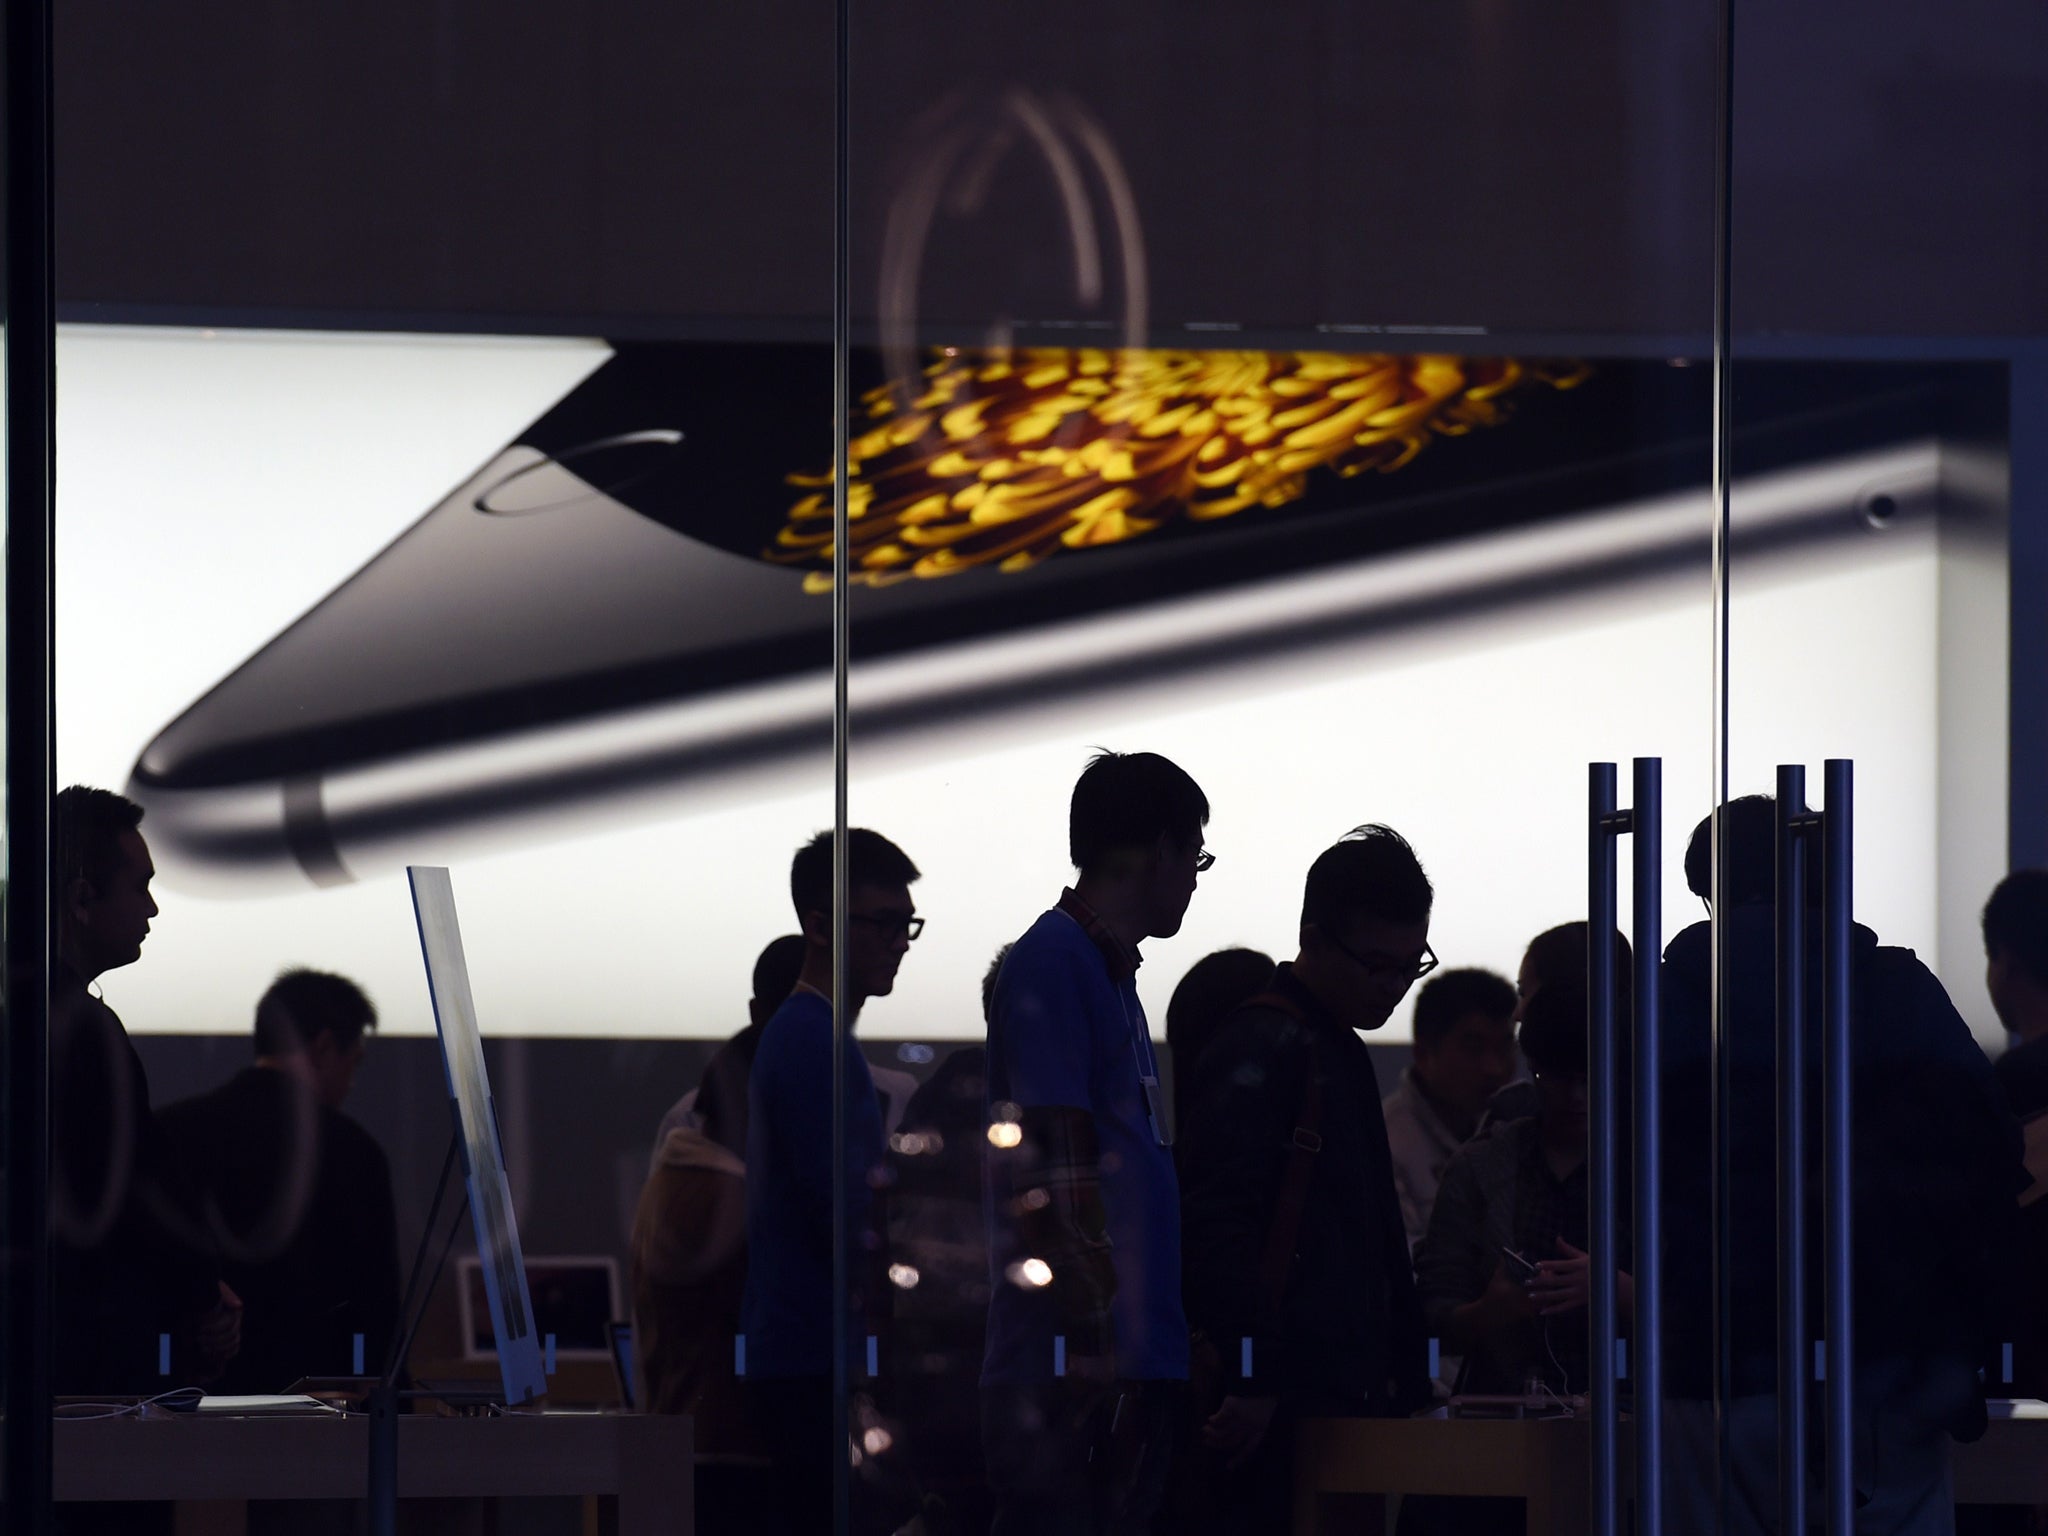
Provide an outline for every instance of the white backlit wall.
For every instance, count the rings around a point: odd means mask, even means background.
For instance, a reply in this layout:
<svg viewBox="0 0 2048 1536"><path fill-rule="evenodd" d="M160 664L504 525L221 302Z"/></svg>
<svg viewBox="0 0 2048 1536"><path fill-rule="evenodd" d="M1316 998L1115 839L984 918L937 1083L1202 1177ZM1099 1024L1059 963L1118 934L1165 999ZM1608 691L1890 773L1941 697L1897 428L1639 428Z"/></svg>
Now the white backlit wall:
<svg viewBox="0 0 2048 1536"><path fill-rule="evenodd" d="M853 749L853 818L902 842L926 873L916 895L931 927L905 963L897 995L875 1002L861 1027L876 1036L976 1037L979 981L990 955L1054 898L1065 879L1065 798L1091 746L1167 752L1197 776L1215 805L1208 841L1217 854L1180 937L1150 944L1140 985L1156 1028L1179 974L1210 948L1242 943L1291 954L1303 871L1315 852L1359 821L1386 820L1412 838L1440 892L1432 942L1445 963L1513 970L1530 935L1583 912L1585 762L1655 753L1666 758L1668 921L1671 931L1700 914L1678 869L1686 834L1707 805L1711 738L1708 582L1705 566L1684 578L1447 624L1320 659L1100 707L1070 707L924 742L913 759ZM144 744L177 712L291 621L604 358L595 343L77 330L59 337L59 776L118 787ZM485 1033L725 1036L742 1023L751 961L764 941L793 927L785 886L789 852L831 818L829 762L820 758L814 789L606 833L464 860L452 871ZM1813 567L1755 566L1736 588L1734 758L1737 789L1767 788L1775 762L1852 754L1859 762L1859 909L1889 940L1935 952L1938 564L1932 535L1901 533ZM432 1024L403 877L248 902L199 899L168 885L142 962L102 980L108 1000L137 1031L245 1031L254 999L281 966L306 963L351 973L371 991L392 1031L427 1032ZM1811 635L1857 634L1856 645L1814 646Z"/></svg>

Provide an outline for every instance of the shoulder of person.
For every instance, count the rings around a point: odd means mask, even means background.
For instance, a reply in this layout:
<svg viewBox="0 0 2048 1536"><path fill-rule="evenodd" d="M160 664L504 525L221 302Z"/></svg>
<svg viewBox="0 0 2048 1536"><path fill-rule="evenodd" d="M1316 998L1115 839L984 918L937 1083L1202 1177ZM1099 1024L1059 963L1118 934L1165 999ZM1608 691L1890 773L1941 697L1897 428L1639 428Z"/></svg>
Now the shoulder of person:
<svg viewBox="0 0 2048 1536"><path fill-rule="evenodd" d="M228 1082L164 1105L153 1112L158 1124L178 1142L183 1143L215 1131L233 1131L239 1129L244 1116L237 1091L239 1077Z"/></svg>
<svg viewBox="0 0 2048 1536"><path fill-rule="evenodd" d="M1294 1076L1307 1068L1312 1032L1301 1018L1281 1007L1254 1003L1237 1008L1221 1023L1201 1057L1199 1067L1206 1074L1236 1064L1279 1076Z"/></svg>
<svg viewBox="0 0 2048 1536"><path fill-rule="evenodd" d="M807 1053L822 1044L829 1044L832 1020L830 1004L814 993L800 990L791 994L768 1019L757 1046L751 1074L755 1080L774 1073L779 1063L793 1053Z"/></svg>
<svg viewBox="0 0 2048 1536"><path fill-rule="evenodd" d="M362 1162L387 1167L389 1160L383 1147L367 1128L343 1110L323 1107L323 1124L335 1145Z"/></svg>
<svg viewBox="0 0 2048 1536"><path fill-rule="evenodd" d="M1013 944L998 977L996 995L998 999L1019 997L1053 986L1098 984L1108 988L1108 972L1094 943L1074 921L1055 909L1046 913Z"/></svg>
<svg viewBox="0 0 2048 1536"><path fill-rule="evenodd" d="M1523 1154L1540 1131L1534 1116L1491 1122L1457 1148L1445 1168L1462 1165L1475 1171L1487 1170L1510 1163Z"/></svg>

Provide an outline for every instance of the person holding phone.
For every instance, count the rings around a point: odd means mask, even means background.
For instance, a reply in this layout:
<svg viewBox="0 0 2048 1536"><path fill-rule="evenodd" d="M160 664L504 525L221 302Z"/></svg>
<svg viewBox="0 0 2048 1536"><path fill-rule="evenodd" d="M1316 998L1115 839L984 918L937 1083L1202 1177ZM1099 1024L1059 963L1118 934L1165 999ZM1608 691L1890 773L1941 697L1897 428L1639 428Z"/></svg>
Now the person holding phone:
<svg viewBox="0 0 2048 1536"><path fill-rule="evenodd" d="M1574 978L1541 985L1526 999L1518 1043L1536 1082L1536 1115L1498 1125L1461 1150L1447 1166L1427 1234L1416 1255L1417 1286L1429 1325L1448 1351L1465 1357L1459 1385L1465 1393L1569 1396L1586 1390L1589 1351L1587 1329L1591 1284L1587 1202L1588 1114L1585 986ZM1632 1314L1633 1280L1623 1272L1617 1278L1619 1309L1625 1324ZM1618 1248L1628 1252L1627 1206L1621 1201L1616 1210Z"/></svg>
<svg viewBox="0 0 2048 1536"><path fill-rule="evenodd" d="M992 1285L982 1383L983 1442L995 1514L991 1536L1134 1536L1147 1530L1166 1486L1176 1403L1188 1373L1188 1334L1181 1296L1179 1194L1158 1067L1135 981L1143 939L1177 934L1201 874L1214 860L1201 845L1209 801L1185 770L1157 754L1102 752L1088 763L1071 796L1069 845L1079 877L1014 945L998 973L988 1027L989 1175L985 1184Z"/></svg>

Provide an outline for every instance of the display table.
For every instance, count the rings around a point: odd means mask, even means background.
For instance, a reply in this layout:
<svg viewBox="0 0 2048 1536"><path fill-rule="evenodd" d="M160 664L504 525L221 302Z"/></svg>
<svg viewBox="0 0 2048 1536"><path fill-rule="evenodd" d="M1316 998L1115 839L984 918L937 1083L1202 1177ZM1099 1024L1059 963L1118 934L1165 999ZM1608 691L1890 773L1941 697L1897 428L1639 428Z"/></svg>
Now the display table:
<svg viewBox="0 0 2048 1536"><path fill-rule="evenodd" d="M1360 1536L1381 1531L1385 1497L1391 1493L1525 1498L1528 1536L1581 1536L1588 1526L1590 1425L1584 1418L1451 1420L1444 1416L1399 1420L1350 1418L1304 1420L1297 1430L1295 1536Z"/></svg>
<svg viewBox="0 0 2048 1536"><path fill-rule="evenodd" d="M401 1500L595 1495L617 1536L691 1536L693 1525L692 1423L688 1417L566 1412L459 1418L407 1415L398 1421L398 1492ZM364 1498L367 1478L368 1420L360 1415L321 1417L232 1417L153 1415L147 1418L58 1420L54 1426L54 1495L59 1502L143 1500L219 1504L225 1501Z"/></svg>
<svg viewBox="0 0 2048 1536"><path fill-rule="evenodd" d="M1965 1504L2048 1506L2048 1405L2035 1400L1991 1404L1991 1420L1981 1440L1953 1448L1952 1468L1955 1502Z"/></svg>
<svg viewBox="0 0 2048 1536"><path fill-rule="evenodd" d="M1364 1536L1381 1531L1384 1501L1390 1493L1524 1498L1528 1536L1561 1536L1586 1530L1589 1496L1590 1423L1582 1418L1491 1420L1431 1417L1405 1420L1339 1419L1306 1420L1298 1427L1295 1536ZM1953 1448L1952 1469L1956 1504L2048 1505L2048 1404L1994 1404L1992 1421L1983 1439ZM1619 1449L1625 1484L1633 1456L1626 1424Z"/></svg>

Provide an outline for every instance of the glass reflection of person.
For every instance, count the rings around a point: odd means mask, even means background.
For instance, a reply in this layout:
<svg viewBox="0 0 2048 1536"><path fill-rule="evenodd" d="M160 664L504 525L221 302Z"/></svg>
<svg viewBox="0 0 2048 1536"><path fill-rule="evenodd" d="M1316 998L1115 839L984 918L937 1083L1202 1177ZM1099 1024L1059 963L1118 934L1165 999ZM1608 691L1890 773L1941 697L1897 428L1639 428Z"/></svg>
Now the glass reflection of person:
<svg viewBox="0 0 2048 1536"><path fill-rule="evenodd" d="M179 1158L151 1107L143 1065L115 1011L89 989L104 974L136 962L158 909L149 890L155 871L140 827L142 808L110 791L73 785L55 798L53 823L57 892L57 962L51 979L53 1380L58 1394L153 1393L182 1382L214 1381L239 1349L241 1302L222 1281ZM171 1335L168 1380L162 1369L159 1339Z"/></svg>
<svg viewBox="0 0 2048 1536"><path fill-rule="evenodd" d="M1159 755L1103 752L1086 765L1070 799L1069 852L1079 878L1016 942L998 974L988 1034L991 1166L986 1186L992 1286L982 1380L983 1439L998 1536L1074 1531L1138 1532L1146 1528L1165 1491L1178 1390L1187 1378L1190 1353L1181 1296L1179 1193L1157 1065L1135 982L1143 939L1176 935L1210 856L1202 846L1208 799L1187 772Z"/></svg>
<svg viewBox="0 0 2048 1536"><path fill-rule="evenodd" d="M806 944L797 986L769 1018L756 1050L750 1077L746 1178L747 1275L741 1311L749 1407L774 1467L781 1528L801 1535L831 1529L832 1457L847 1454L843 1427L833 1422L832 1351L835 1305L844 1308L848 1379L857 1383L865 1371L867 1336L878 1330L887 1295L876 1198L885 1163L882 1109L854 1031L866 1002L891 993L899 966L923 926L909 890L920 873L902 849L876 831L855 827L847 832L846 984L850 1009L840 1045L844 1064L844 1184L833 1187L833 834L821 833L797 852L791 866L791 896ZM834 1302L832 1241L834 1202L844 1202L848 1295Z"/></svg>

